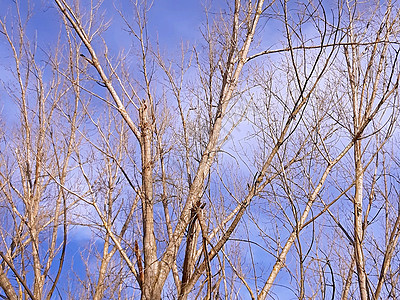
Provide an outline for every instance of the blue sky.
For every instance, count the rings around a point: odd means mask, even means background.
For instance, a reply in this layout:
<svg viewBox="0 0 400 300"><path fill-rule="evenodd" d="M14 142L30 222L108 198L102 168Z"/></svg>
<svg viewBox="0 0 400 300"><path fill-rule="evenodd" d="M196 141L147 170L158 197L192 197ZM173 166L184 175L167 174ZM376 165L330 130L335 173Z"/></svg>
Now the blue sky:
<svg viewBox="0 0 400 300"><path fill-rule="evenodd" d="M159 42L161 52L166 56L170 53L175 55L180 49L182 43L196 44L197 40L201 39L200 29L204 22L204 8L200 1L187 1L181 0L171 1L163 0L154 2L148 14L149 37L154 46ZM46 53L49 53L60 35L64 35L63 26L60 21L60 15L53 1L33 0L30 4L32 15L26 27L26 34L31 41L37 40L37 56L42 57L42 63L45 64ZM104 21L110 21L111 25L103 36L113 55L117 56L121 50L128 51L132 46L132 39L126 31L126 26L116 10L121 9L128 19L134 12L130 1L104 1L99 10L104 16ZM0 91L3 91L0 95L0 113L5 121L17 121L15 107L7 94L3 90L4 86L14 81L9 68L14 68L14 63L9 46L5 40L0 39L0 78L1 82ZM0 0L1 18L9 21L17 16L15 8L9 0ZM19 1L22 19L26 19L27 7L25 1ZM89 4L91 1L83 1ZM220 10L215 7L215 11Z"/></svg>

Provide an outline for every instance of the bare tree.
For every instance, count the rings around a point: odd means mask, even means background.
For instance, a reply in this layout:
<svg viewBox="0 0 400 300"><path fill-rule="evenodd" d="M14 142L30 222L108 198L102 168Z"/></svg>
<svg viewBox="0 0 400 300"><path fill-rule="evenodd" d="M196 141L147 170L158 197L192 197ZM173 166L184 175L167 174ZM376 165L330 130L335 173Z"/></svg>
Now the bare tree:
<svg viewBox="0 0 400 300"><path fill-rule="evenodd" d="M11 130L4 133L1 155L0 183L2 219L0 251L1 261L1 276L0 284L8 299L20 299L29 297L33 299L50 299L55 293L65 259L68 229L67 214L72 199L69 194L63 187L72 184L70 172L71 157L79 142L76 137L80 114L78 106L79 89L67 86L61 72L75 76L80 76L73 73L74 63L74 55L70 56L65 65L58 49L51 56L45 57L53 64L47 67L40 66L36 60L36 40L28 40L25 27L32 12L28 9L27 16L23 16L17 4L13 9L17 16L13 24L8 24L4 20L0 21L2 36L8 44L8 48L14 64L10 68L16 83L4 82L5 88L17 107L20 123ZM63 99L67 94L73 100L69 103Z"/></svg>
<svg viewBox="0 0 400 300"><path fill-rule="evenodd" d="M241 298L263 299L288 292L300 299L333 297L337 294L365 299L396 295L397 272L389 262L398 259L399 215L396 209L396 169L398 165L392 146L397 133L398 93L398 7L392 3L377 3L302 1L235 1L227 4L217 13L213 7L205 7L205 20L201 30L203 41L193 47L182 43L180 55L170 56L151 34L151 4L138 1L121 4L115 3L113 20L106 19L101 2L91 2L89 7L78 1L54 0L62 28L59 47L46 54L49 64L39 67L35 47L28 40L20 17L17 38L8 32L9 24L2 20L2 32L13 54L18 92L9 89L20 109L20 128L11 146L3 145L1 172L1 203L7 212L2 231L2 269L0 285L8 298L50 298L57 286L66 252L68 226L90 229L93 235L92 246L80 252L86 275L77 275L75 284L80 285L80 299L116 299L138 297L142 299ZM105 32L114 23L120 23L134 46L116 53ZM60 258L54 280L52 272L56 258ZM376 238L376 232L385 232L385 241ZM42 72L53 71L50 81ZM11 140L11 133L3 133L4 140ZM30 269L34 274L33 279L26 274ZM383 230L374 225L379 220Z"/></svg>

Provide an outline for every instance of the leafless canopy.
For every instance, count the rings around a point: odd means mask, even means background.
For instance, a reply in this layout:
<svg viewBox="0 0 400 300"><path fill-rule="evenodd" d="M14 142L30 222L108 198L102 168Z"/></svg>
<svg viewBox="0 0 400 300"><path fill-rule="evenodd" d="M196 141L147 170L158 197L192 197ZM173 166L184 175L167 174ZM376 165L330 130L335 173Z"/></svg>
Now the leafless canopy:
<svg viewBox="0 0 400 300"><path fill-rule="evenodd" d="M55 0L41 7L35 3L14 2L2 10L0 22L2 65L0 155L0 297L6 299L261 299L379 299L400 298L400 185L398 146L400 20L400 5L391 1L242 1L238 0L204 5L202 23L192 42L164 46L155 26L160 26L152 12L159 3L140 1L83 1ZM41 33L37 18L50 15L61 31Z"/></svg>

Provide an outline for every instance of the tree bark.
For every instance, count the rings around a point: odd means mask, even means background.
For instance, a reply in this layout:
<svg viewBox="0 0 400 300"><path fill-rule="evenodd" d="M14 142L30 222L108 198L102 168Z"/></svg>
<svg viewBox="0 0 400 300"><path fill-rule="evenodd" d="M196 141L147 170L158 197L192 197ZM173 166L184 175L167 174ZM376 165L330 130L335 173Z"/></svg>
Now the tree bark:
<svg viewBox="0 0 400 300"><path fill-rule="evenodd" d="M357 271L358 281L360 292L360 299L364 300L368 300L367 278L365 270L365 263L362 243L363 245L363 187L364 189L363 182L364 172L361 159L362 157L361 141L357 140L354 146L355 172L355 185L354 208L354 243L355 259Z"/></svg>
<svg viewBox="0 0 400 300"><path fill-rule="evenodd" d="M11 284L5 273L2 271L0 274L0 285L9 300L17 300L18 298L13 286Z"/></svg>

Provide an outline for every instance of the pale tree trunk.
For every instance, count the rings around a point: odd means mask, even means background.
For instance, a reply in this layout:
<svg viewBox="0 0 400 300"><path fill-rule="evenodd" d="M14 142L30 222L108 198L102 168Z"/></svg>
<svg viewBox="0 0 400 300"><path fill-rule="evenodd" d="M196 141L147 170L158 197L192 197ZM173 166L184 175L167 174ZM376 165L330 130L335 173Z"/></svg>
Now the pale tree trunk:
<svg viewBox="0 0 400 300"><path fill-rule="evenodd" d="M0 273L0 285L9 300L17 300L18 298L18 297L14 289L5 273L2 270Z"/></svg>
<svg viewBox="0 0 400 300"><path fill-rule="evenodd" d="M378 41L387 41L391 27L389 19L391 11L391 5L388 6L385 17L381 24L388 28L386 32L382 34L380 30L377 32L374 45L370 54L364 55L360 52L359 42L355 27L357 18L352 11L356 9L356 5L347 1L346 3L349 15L349 30L348 39L351 43L350 51L345 45L344 51L347 67L349 91L352 111L352 126L354 134L353 140L355 141L353 157L354 161L354 178L355 192L353 200L354 227L354 257L357 273L360 299L367 300L369 296L368 289L368 280L365 268L365 259L363 249L363 241L365 232L363 224L363 195L364 183L363 154L362 140L363 134L356 136L355 133L360 132L360 129L365 120L371 119L370 115L375 103L378 93L383 68L382 67L385 62L385 55L387 52L387 43L378 51ZM387 89L380 99L378 106L386 96Z"/></svg>
<svg viewBox="0 0 400 300"><path fill-rule="evenodd" d="M352 254L351 257L351 261L346 279L343 287L341 299L346 300L348 299L348 296L350 289L352 281L352 279L354 271L355 263L354 254Z"/></svg>
<svg viewBox="0 0 400 300"><path fill-rule="evenodd" d="M110 243L109 240L110 239L109 234L106 234L105 241L103 247L103 254L102 256L100 268L98 272L98 278L94 296L93 297L94 300L99 300L104 299L104 292L106 287L105 283L106 279L108 266L111 259L116 251L116 247L115 247L109 252Z"/></svg>
<svg viewBox="0 0 400 300"><path fill-rule="evenodd" d="M365 270L365 263L363 249L363 232L364 234L363 225L363 189L364 187L363 182L364 172L362 162L361 141L359 140L355 142L354 148L355 170L355 185L354 208L354 243L355 259L357 271L358 281L360 292L360 298L363 300L368 300L368 295L367 278Z"/></svg>
<svg viewBox="0 0 400 300"><path fill-rule="evenodd" d="M368 295L367 286L367 280L365 270L365 266L363 250L363 195L363 182L364 172L362 162L362 144L360 139L356 139L354 145L354 151L353 155L354 159L354 179L355 193L353 201L354 227L354 256L357 272L360 296L361 300L367 300ZM359 87L361 80L358 72L359 66L357 59L359 59L358 49L356 45L355 36L353 29L354 24L351 20L349 25L350 34L349 38L352 42L351 51L351 57L350 57L346 47L345 50L345 55L347 63L347 66L351 96L352 112L353 123L352 125L354 132L358 132L362 119L362 113L364 101L363 96L363 92L359 93Z"/></svg>
<svg viewBox="0 0 400 300"><path fill-rule="evenodd" d="M144 280L142 283L142 299L158 299L161 295L153 295L154 283L157 277L157 270L158 266L157 259L157 250L154 230L153 195L153 170L152 145L151 146L153 133L152 126L152 119L150 115L151 107L152 103L143 103L140 112L141 146L142 170L142 194L141 198L142 202L143 230L143 242L144 264Z"/></svg>

